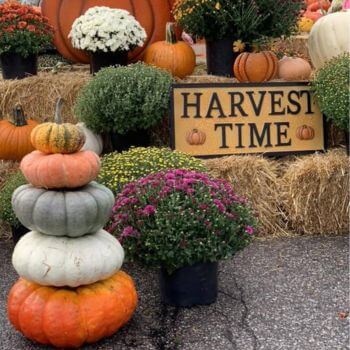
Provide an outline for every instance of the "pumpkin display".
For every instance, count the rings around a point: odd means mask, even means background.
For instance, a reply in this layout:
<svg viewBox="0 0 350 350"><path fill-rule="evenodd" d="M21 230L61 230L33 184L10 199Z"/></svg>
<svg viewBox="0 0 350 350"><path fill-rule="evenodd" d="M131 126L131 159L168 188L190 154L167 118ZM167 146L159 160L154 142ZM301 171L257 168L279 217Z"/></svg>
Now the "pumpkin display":
<svg viewBox="0 0 350 350"><path fill-rule="evenodd" d="M296 134L297 138L301 140L310 140L314 139L315 135L315 131L314 130L311 126L304 125L302 126L301 126L297 129Z"/></svg>
<svg viewBox="0 0 350 350"><path fill-rule="evenodd" d="M196 56L191 46L183 41L178 42L176 36L174 28L174 23L167 23L166 30L166 40L154 43L147 48L145 52L144 61L145 63L156 66L156 67L168 70L173 76L178 77L182 79L193 73L196 63Z"/></svg>
<svg viewBox="0 0 350 350"><path fill-rule="evenodd" d="M70 190L59 191L36 188L29 184L18 187L14 192L12 196L12 207L17 217L24 226L31 230L40 232L48 235L61 236L78 237L85 234L97 232L105 225L109 218L114 201L114 195L108 188L95 182L92 182L84 187L69 191Z"/></svg>
<svg viewBox="0 0 350 350"><path fill-rule="evenodd" d="M104 337L110 336L129 321L137 305L137 295L133 281L126 273L120 271L108 279L75 289L65 288L46 287L20 278L10 290L7 309L9 320L17 330L21 332L28 338L42 344L46 344L61 348L79 348L85 343L93 343Z"/></svg>
<svg viewBox="0 0 350 350"><path fill-rule="evenodd" d="M93 131L86 127L87 126L83 123L78 123L77 126L81 128L85 134L86 140L81 150L89 150L94 152L98 155L102 155L101 154L103 150L103 141L101 135L95 134Z"/></svg>
<svg viewBox="0 0 350 350"><path fill-rule="evenodd" d="M261 52L255 52L251 53L245 52L240 54L237 58L234 65L234 74L237 79L241 82L261 82L268 81L272 79L276 76L278 69L278 60L276 56L273 52L269 51L263 51Z"/></svg>
<svg viewBox="0 0 350 350"><path fill-rule="evenodd" d="M34 151L23 158L20 165L21 170L28 182L34 186L48 189L65 188L74 188L83 186L96 179L100 169L100 160L97 154L91 151L82 151L71 154L46 154L39 151Z"/></svg>
<svg viewBox="0 0 350 350"><path fill-rule="evenodd" d="M42 285L78 287L77 286L90 284L110 277L119 270L122 265L124 257L124 251L117 239L103 229L96 233L83 236L78 238L60 237L51 236L32 231L23 236L17 244L14 250L12 258L12 263L15 269L20 276L30 281L38 283Z"/></svg>
<svg viewBox="0 0 350 350"><path fill-rule="evenodd" d="M296 58L284 56L278 63L278 74L279 78L289 81L303 80L307 80L310 76L312 71L311 65L305 60L298 57L294 57Z"/></svg>
<svg viewBox="0 0 350 350"><path fill-rule="evenodd" d="M311 31L313 24L314 26L314 21L311 19L304 16L300 18L298 22L299 31L301 32L305 32L309 33Z"/></svg>
<svg viewBox="0 0 350 350"><path fill-rule="evenodd" d="M143 55L145 48L151 43L164 40L164 30L167 22L171 20L171 11L174 0L73 0L44 0L42 4L42 14L47 17L56 30L55 31L54 43L60 53L66 58L74 62L89 63L89 56L85 53L73 48L68 37L70 31L73 23L76 18L85 13L87 9L96 6L106 6L112 8L120 8L128 11L139 21L141 25L146 31L148 38L143 48L137 48L131 53L129 58L134 61L140 59Z"/></svg>
<svg viewBox="0 0 350 350"><path fill-rule="evenodd" d="M186 137L186 141L191 145L202 145L205 143L206 139L206 134L203 132L197 129L194 129L187 133Z"/></svg>
<svg viewBox="0 0 350 350"><path fill-rule="evenodd" d="M70 154L79 151L83 146L85 142L85 134L80 128L73 124L69 123L62 123L61 112L63 104L63 99L58 99L56 106L55 119L55 123L44 123L37 126L31 133L31 141L34 148L42 152L50 154L51 153L57 153Z"/></svg>
<svg viewBox="0 0 350 350"><path fill-rule="evenodd" d="M6 120L0 120L0 159L5 160L10 160L19 161L27 154L34 150L30 140L30 136L32 131L39 123L30 119L26 119L22 107L19 105L17 105L13 112L13 122Z"/></svg>
<svg viewBox="0 0 350 350"><path fill-rule="evenodd" d="M309 19L313 21L315 24L322 16L323 18L323 15L321 11L305 11L303 15L304 17Z"/></svg>
<svg viewBox="0 0 350 350"><path fill-rule="evenodd" d="M339 55L344 52L350 52L350 11L340 12L332 13L322 17L312 28L308 41L309 53L313 64L316 69L320 69L324 66L325 62Z"/></svg>

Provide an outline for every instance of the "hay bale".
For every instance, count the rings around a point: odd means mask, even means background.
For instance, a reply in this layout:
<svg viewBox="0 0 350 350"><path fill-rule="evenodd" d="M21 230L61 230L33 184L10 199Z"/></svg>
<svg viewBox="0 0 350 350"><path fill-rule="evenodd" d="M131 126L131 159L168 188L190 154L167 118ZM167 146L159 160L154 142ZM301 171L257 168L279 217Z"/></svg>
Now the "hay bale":
<svg viewBox="0 0 350 350"><path fill-rule="evenodd" d="M348 213L349 197L349 159L344 151L340 150L334 150L324 154L317 154L305 157L297 158L289 167L282 178L283 188L282 196L284 209L288 220L288 225L295 233L312 234L339 234L348 233L349 229L349 217Z"/></svg>
<svg viewBox="0 0 350 350"><path fill-rule="evenodd" d="M21 103L27 116L41 122L53 119L54 113L55 103L58 97L64 98L66 103L63 109L63 117L65 122L76 122L73 113L73 108L77 95L80 90L89 80L91 75L86 71L76 71L72 72L63 72L55 74L51 73L40 72L38 76L31 77L21 80L0 80L0 118L5 119L10 117L13 108L16 103Z"/></svg>
<svg viewBox="0 0 350 350"><path fill-rule="evenodd" d="M235 190L238 194L247 198L258 215L259 223L259 236L274 235L288 235L285 223L285 217L280 205L280 182L278 175L281 170L277 161L259 156L251 155L249 156L232 156L223 158L207 160L205 163L209 170L212 176L225 179L232 183Z"/></svg>

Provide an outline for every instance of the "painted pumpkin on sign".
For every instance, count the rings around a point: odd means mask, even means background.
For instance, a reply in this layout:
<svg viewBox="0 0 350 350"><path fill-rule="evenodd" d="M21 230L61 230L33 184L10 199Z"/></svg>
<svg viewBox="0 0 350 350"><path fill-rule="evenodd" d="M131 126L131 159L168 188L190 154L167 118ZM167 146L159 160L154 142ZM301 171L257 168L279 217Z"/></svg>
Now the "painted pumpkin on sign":
<svg viewBox="0 0 350 350"><path fill-rule="evenodd" d="M187 133L186 138L188 144L193 145L202 145L205 143L206 139L206 134L203 132L197 129L193 129L193 130Z"/></svg>
<svg viewBox="0 0 350 350"><path fill-rule="evenodd" d="M10 160L19 161L27 154L35 150L30 141L30 137L32 130L39 124L36 121L25 118L22 107L18 105L13 112L13 122L6 120L0 120L0 159L5 160Z"/></svg>
<svg viewBox="0 0 350 350"><path fill-rule="evenodd" d="M96 6L106 6L112 8L120 8L128 11L139 21L141 25L146 31L148 39L147 39L144 47L136 49L131 53L129 58L136 61L142 57L145 49L151 43L164 40L164 34L166 23L172 20L171 11L174 0L73 0L44 0L42 6L42 11L43 15L49 18L50 23L54 26L55 30L54 44L63 56L75 62L88 63L89 59L88 55L82 51L77 50L73 48L68 37L70 31L73 23L76 18L85 13L87 9Z"/></svg>
<svg viewBox="0 0 350 350"><path fill-rule="evenodd" d="M48 287L33 283L21 278L16 283L11 289L9 295L7 309L9 319L13 326L25 336L31 340L61 348L79 348L85 343L93 343L103 338L110 336L129 321L137 305L137 295L134 283L130 276L120 271L110 278L90 285L71 289Z"/></svg>
<svg viewBox="0 0 350 350"><path fill-rule="evenodd" d="M61 112L63 104L63 100L61 98L57 100L55 119L55 123L44 123L37 126L31 133L31 141L34 148L46 154L57 153L70 154L78 151L83 147L86 138L84 133L80 128L73 124L69 123L62 123Z"/></svg>
<svg viewBox="0 0 350 350"><path fill-rule="evenodd" d="M264 52L251 53L245 52L239 55L236 60L234 66L234 74L237 79L241 82L261 82L268 81L276 77L278 69L278 60L276 56L273 52L269 51L262 51Z"/></svg>
<svg viewBox="0 0 350 350"><path fill-rule="evenodd" d="M310 140L314 139L315 136L315 132L313 128L309 126L305 125L298 127L296 134L297 138L301 140Z"/></svg>

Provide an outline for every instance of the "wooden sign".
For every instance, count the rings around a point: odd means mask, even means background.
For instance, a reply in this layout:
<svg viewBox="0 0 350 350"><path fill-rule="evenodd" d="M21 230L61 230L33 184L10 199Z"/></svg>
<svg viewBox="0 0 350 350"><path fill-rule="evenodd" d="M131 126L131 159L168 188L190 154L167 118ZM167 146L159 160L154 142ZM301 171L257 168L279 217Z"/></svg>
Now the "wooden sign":
<svg viewBox="0 0 350 350"><path fill-rule="evenodd" d="M276 155L281 154L320 151L325 149L325 137L323 116L315 102L313 94L309 85L303 82L269 82L271 83L251 84L216 83L204 84L174 84L172 89L171 142L172 148L192 155L202 157L238 154L249 154L260 153Z"/></svg>

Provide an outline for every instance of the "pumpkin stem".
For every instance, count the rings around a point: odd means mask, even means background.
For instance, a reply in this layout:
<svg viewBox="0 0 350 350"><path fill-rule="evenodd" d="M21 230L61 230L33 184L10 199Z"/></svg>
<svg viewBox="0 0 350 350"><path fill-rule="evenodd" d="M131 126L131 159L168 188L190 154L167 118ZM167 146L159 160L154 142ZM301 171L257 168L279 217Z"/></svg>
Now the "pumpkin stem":
<svg viewBox="0 0 350 350"><path fill-rule="evenodd" d="M177 40L175 30L175 24L172 22L168 22L166 25L166 42L170 44L176 44L177 42Z"/></svg>
<svg viewBox="0 0 350 350"><path fill-rule="evenodd" d="M21 105L19 104L17 104L13 110L14 124L18 127L27 125L27 121L26 121L23 109Z"/></svg>
<svg viewBox="0 0 350 350"><path fill-rule="evenodd" d="M64 102L64 98L63 100L60 96L57 100L56 104L55 115L54 121L58 124L62 124L62 119L61 115L62 109Z"/></svg>

